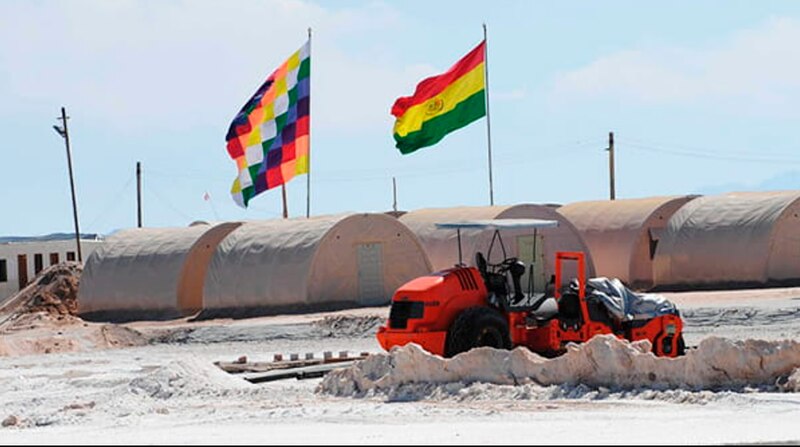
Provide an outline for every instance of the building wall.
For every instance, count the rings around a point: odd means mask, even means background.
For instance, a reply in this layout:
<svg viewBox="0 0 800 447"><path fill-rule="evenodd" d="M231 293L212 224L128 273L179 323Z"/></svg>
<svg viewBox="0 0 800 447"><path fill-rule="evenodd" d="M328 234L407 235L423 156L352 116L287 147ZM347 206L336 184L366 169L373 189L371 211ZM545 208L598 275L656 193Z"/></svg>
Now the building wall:
<svg viewBox="0 0 800 447"><path fill-rule="evenodd" d="M32 281L37 273L37 255L41 255L41 270L56 263L68 260L68 255L73 257L77 262L77 252L75 240L56 240L54 241L41 241L6 243L0 245L0 303L20 290L19 284L20 272L18 256L25 255L25 266L28 282ZM102 241L88 240L81 240L81 247L82 256L84 260L103 243ZM56 262L51 262L51 255L58 258Z"/></svg>

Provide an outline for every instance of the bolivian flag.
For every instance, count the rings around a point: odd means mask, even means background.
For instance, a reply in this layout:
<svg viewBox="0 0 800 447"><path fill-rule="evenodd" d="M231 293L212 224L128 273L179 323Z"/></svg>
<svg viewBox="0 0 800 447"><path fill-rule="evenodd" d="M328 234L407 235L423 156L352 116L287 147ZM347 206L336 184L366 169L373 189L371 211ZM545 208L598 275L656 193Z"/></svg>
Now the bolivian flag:
<svg viewBox="0 0 800 447"><path fill-rule="evenodd" d="M394 128L394 136L397 148L404 154L413 152L420 148L433 145L450 133L486 115L484 64L485 60L485 40L476 47L443 74L427 78L418 84L414 95L398 98L392 108L391 113L397 118Z"/></svg>

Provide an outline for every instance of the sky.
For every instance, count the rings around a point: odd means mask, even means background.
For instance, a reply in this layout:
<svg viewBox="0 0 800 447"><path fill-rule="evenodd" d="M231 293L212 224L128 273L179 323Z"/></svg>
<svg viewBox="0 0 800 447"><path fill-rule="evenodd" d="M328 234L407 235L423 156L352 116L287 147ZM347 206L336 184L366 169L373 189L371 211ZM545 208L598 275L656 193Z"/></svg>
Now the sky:
<svg viewBox="0 0 800 447"><path fill-rule="evenodd" d="M238 169L225 150L225 133L234 116L270 73L306 42L311 27L311 215L392 210L394 177L397 185L397 209L490 204L486 117L450 134L437 144L404 156L393 146L391 106L398 97L412 94L419 80L444 72L483 39L482 23L488 30L488 88L491 131L494 204L563 203L609 198L608 133L615 132L616 198L800 188L800 44L800 1L679 1L659 3L632 1L353 1L270 0L252 1L152 0L76 1L1 0L0 11L0 198L3 204L0 236L33 236L74 230L65 141L53 130L62 106L67 109L80 232L105 234L137 225L135 166L141 162L143 221L147 227L181 227L198 220L217 221L281 218L281 189L269 190L255 197L246 210L235 205L229 191ZM304 174L287 183L289 217L306 216L307 178Z"/></svg>

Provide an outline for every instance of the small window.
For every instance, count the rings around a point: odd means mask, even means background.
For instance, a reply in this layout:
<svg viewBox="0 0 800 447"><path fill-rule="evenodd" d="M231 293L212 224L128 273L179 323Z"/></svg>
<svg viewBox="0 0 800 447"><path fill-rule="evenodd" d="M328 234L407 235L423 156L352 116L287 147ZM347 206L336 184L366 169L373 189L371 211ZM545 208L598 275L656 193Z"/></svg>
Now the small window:
<svg viewBox="0 0 800 447"><path fill-rule="evenodd" d="M34 273L37 274L43 269L43 255L41 254L35 254L34 257Z"/></svg>
<svg viewBox="0 0 800 447"><path fill-rule="evenodd" d="M21 291L28 283L28 273L27 254L18 254L17 256L18 260L17 265L18 283L18 287Z"/></svg>
<svg viewBox="0 0 800 447"><path fill-rule="evenodd" d="M0 259L0 282L6 282L8 281L7 274L7 261L4 259Z"/></svg>
<svg viewBox="0 0 800 447"><path fill-rule="evenodd" d="M51 266L59 263L59 254L57 253L51 253L49 254L50 260L50 264Z"/></svg>
<svg viewBox="0 0 800 447"><path fill-rule="evenodd" d="M75 252L71 251L70 251L66 253L67 262L68 261L75 261Z"/></svg>

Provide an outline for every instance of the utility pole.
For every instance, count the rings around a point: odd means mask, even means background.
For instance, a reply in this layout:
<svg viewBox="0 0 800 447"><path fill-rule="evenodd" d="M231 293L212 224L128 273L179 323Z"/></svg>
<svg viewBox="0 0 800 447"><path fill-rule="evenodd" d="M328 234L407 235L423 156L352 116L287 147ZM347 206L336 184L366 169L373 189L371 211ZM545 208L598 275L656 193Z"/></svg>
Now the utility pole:
<svg viewBox="0 0 800 447"><path fill-rule="evenodd" d="M137 161L136 166L137 190L137 224L138 228L142 228L142 211L141 188L141 163Z"/></svg>
<svg viewBox="0 0 800 447"><path fill-rule="evenodd" d="M64 107L61 107L61 116L59 119L63 122L61 127L54 125L53 127L65 141L71 190L75 233L77 249L78 262L82 262L79 224L73 173L71 157L71 153L67 122L68 118Z"/></svg>
<svg viewBox="0 0 800 447"><path fill-rule="evenodd" d="M615 178L614 155L614 133L609 131L609 145L607 149L606 149L609 153L609 170L610 192L610 200L615 200Z"/></svg>

